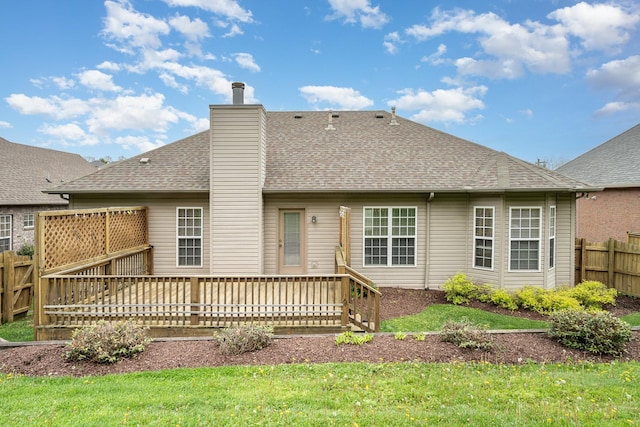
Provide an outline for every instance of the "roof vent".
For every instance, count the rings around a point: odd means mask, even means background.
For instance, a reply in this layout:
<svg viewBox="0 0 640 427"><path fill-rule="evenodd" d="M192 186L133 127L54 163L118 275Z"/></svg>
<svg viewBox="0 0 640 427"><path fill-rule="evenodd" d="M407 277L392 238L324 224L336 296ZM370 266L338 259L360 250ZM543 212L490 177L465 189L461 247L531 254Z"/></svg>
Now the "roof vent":
<svg viewBox="0 0 640 427"><path fill-rule="evenodd" d="M394 126L400 125L399 124L396 120L396 107L392 107L391 109L392 115L389 125Z"/></svg>
<svg viewBox="0 0 640 427"><path fill-rule="evenodd" d="M378 112L375 114L375 118L378 119L384 118L384 114L382 112Z"/></svg>
<svg viewBox="0 0 640 427"><path fill-rule="evenodd" d="M302 114L298 113L294 115L294 118L297 119L301 119L303 117Z"/></svg>
<svg viewBox="0 0 640 427"><path fill-rule="evenodd" d="M140 158L139 163L142 164L146 164L144 165L148 164L150 159L147 157L142 157L144 158Z"/></svg>
<svg viewBox="0 0 640 427"><path fill-rule="evenodd" d="M340 117L339 113L332 113L331 117L332 116L334 118L338 118Z"/></svg>
<svg viewBox="0 0 640 427"><path fill-rule="evenodd" d="M331 113L329 113L328 120L328 124L325 130L336 130L332 123L333 114Z"/></svg>

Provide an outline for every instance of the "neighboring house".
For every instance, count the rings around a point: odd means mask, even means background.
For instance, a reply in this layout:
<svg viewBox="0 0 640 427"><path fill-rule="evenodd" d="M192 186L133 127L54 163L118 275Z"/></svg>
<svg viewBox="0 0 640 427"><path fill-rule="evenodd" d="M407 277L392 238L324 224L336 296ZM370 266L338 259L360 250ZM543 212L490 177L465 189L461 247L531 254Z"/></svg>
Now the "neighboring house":
<svg viewBox="0 0 640 427"><path fill-rule="evenodd" d="M622 241L627 241L627 232L640 232L640 123L628 130L559 167L557 171L578 180L590 183L594 186L603 187L604 191L585 195L577 200L577 213L576 236L592 242L601 242L612 238Z"/></svg>
<svg viewBox="0 0 640 427"><path fill-rule="evenodd" d="M71 208L149 206L149 236L154 249L154 272L158 274L197 275L333 274L340 231L340 216L350 207L351 266L380 285L416 288L437 288L459 271L475 280L513 288L528 284L548 287L574 283L575 194L590 190L585 184L474 143L453 136L383 111L339 111L267 112L262 105L243 105L243 85L234 84L234 105L210 105L210 129L48 190L70 196Z"/></svg>
<svg viewBox="0 0 640 427"><path fill-rule="evenodd" d="M19 251L24 245L32 245L34 241L34 221L38 211L68 208L68 201L56 194L46 194L42 191L94 171L94 167L79 155L14 143L0 137L0 158L2 162L0 170L0 252L7 250Z"/></svg>

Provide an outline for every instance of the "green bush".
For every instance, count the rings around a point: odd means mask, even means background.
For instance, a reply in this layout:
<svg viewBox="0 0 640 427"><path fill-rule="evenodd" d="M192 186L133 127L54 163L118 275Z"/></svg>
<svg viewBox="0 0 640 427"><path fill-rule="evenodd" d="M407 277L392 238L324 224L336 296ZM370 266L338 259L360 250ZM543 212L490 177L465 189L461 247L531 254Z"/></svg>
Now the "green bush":
<svg viewBox="0 0 640 427"><path fill-rule="evenodd" d="M244 325L242 326L232 327L223 329L213 336L215 340L219 345L220 349L223 354L230 355L237 355L248 352L256 351L267 347L272 344L273 328L269 326L264 326Z"/></svg>
<svg viewBox="0 0 640 427"><path fill-rule="evenodd" d="M574 287L566 289L565 291L567 295L577 300L586 310L601 310L604 305L615 305L615 302L617 295L616 289L610 289L604 284L598 281L583 281Z"/></svg>
<svg viewBox="0 0 640 427"><path fill-rule="evenodd" d="M344 344L357 345L361 345L371 341L373 338L373 334L356 334L352 331L346 331L336 336L335 341L336 345Z"/></svg>
<svg viewBox="0 0 640 427"><path fill-rule="evenodd" d="M467 319L459 321L447 321L443 326L440 335L442 341L453 343L459 347L464 348L478 349L488 351L492 349L494 344L490 334L482 327L474 324Z"/></svg>
<svg viewBox="0 0 640 427"><path fill-rule="evenodd" d="M562 293L550 290L541 293L541 309L540 313L545 314L549 314L560 311L567 310L584 310L579 301Z"/></svg>
<svg viewBox="0 0 640 427"><path fill-rule="evenodd" d="M553 313L550 317L550 328L548 334L566 347L587 351L597 354L619 356L623 354L626 346L632 339L631 328L629 324L607 312L598 311L594 312L569 310Z"/></svg>
<svg viewBox="0 0 640 427"><path fill-rule="evenodd" d="M462 273L458 273L452 278L447 279L442 288L444 290L446 300L455 304L464 304L476 299L479 294L479 288L472 281L468 279L466 275Z"/></svg>
<svg viewBox="0 0 640 427"><path fill-rule="evenodd" d="M542 312L542 294L545 292L542 289L528 285L518 290L515 294L515 300L518 305L523 308L537 312Z"/></svg>
<svg viewBox="0 0 640 427"><path fill-rule="evenodd" d="M34 246L32 245L23 245L17 253L17 255L26 256L33 258L34 252Z"/></svg>
<svg viewBox="0 0 640 427"><path fill-rule="evenodd" d="M491 292L489 300L492 303L500 307L511 310L515 310L518 309L518 305L510 293L503 289L496 289Z"/></svg>
<svg viewBox="0 0 640 427"><path fill-rule="evenodd" d="M144 351L151 340L146 335L147 328L141 327L130 321L110 323L102 320L94 324L75 329L72 334L71 342L67 344L66 359L75 361L84 360L100 363L113 363L119 360Z"/></svg>

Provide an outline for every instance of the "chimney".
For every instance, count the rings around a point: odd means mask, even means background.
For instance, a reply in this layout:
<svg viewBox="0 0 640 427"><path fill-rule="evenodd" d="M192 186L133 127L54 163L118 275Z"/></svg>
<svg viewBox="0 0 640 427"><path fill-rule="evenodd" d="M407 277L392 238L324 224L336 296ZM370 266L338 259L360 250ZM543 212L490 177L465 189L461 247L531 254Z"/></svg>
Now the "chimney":
<svg viewBox="0 0 640 427"><path fill-rule="evenodd" d="M241 82L234 82L233 84L232 82L233 98L233 104L236 105L240 105L244 104L244 94L245 84Z"/></svg>

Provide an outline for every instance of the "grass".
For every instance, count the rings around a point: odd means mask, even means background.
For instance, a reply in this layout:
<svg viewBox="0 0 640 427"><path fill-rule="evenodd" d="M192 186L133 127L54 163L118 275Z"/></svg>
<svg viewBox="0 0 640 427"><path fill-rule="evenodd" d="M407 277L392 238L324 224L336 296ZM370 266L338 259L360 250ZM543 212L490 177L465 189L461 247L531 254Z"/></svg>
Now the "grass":
<svg viewBox="0 0 640 427"><path fill-rule="evenodd" d="M490 329L547 329L549 326L547 322L527 319L488 312L470 307L448 304L436 304L428 306L425 310L417 314L383 321L381 324L381 331L385 332L412 331L439 331L447 320L461 320L465 317L476 324L485 325Z"/></svg>
<svg viewBox="0 0 640 427"><path fill-rule="evenodd" d="M10 398L0 399L0 426L45 425L49 426L138 425L185 426L213 425L220 426L252 425L271 426L363 426L368 425L403 426L419 425L478 426L512 425L525 426L561 425L606 426L640 426L640 413L637 409L640 398L640 363L600 364L543 364L525 363L521 365L393 363L310 364L182 369L100 377L72 378L35 378L0 375L1 394Z"/></svg>
<svg viewBox="0 0 640 427"><path fill-rule="evenodd" d="M0 327L0 337L7 341L14 342L34 341L34 334L33 315L30 310L29 313L25 316L20 317L14 320L14 322L8 323L3 323Z"/></svg>

